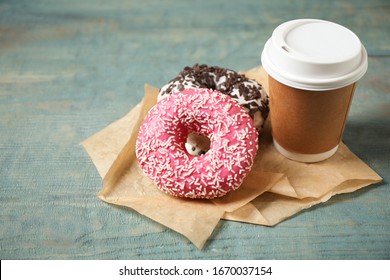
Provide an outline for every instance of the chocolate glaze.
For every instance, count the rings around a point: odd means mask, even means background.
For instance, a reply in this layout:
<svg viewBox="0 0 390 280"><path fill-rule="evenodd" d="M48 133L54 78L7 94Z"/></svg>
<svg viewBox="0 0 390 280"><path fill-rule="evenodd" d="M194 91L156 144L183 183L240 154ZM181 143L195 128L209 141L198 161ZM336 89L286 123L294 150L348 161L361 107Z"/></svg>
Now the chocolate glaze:
<svg viewBox="0 0 390 280"><path fill-rule="evenodd" d="M216 90L230 96L240 104L249 114L255 121L255 124L258 130L262 130L263 125L269 114L269 102L267 93L261 84L238 73L232 70L214 66L210 67L204 64L196 64L192 67L187 66L180 72L178 76L173 79L160 89L158 98L159 100L172 93L182 91L188 88L208 88Z"/></svg>

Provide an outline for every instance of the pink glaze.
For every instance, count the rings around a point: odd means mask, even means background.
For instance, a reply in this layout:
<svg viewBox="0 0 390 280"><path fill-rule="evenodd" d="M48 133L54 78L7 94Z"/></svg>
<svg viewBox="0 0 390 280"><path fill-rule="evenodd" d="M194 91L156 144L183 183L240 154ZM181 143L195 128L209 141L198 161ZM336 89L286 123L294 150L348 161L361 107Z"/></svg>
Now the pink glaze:
<svg viewBox="0 0 390 280"><path fill-rule="evenodd" d="M209 199L220 197L233 190L238 189L243 180L250 171L258 149L258 133L250 116L239 104L230 97L219 92L208 89L188 89L181 92L175 93L159 101L149 112L141 126L136 144L136 153L138 161L145 174L154 181L161 190L171 195L180 197ZM192 156L186 151L185 146L187 135L192 132L199 133L208 137L211 141L211 148L206 154L199 156Z"/></svg>

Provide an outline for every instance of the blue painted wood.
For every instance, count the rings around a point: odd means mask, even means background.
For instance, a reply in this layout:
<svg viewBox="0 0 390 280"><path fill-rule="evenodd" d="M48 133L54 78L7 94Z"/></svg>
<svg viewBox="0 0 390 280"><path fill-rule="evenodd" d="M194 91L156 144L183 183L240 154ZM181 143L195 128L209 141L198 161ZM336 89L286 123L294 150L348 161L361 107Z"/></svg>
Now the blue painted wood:
<svg viewBox="0 0 390 280"><path fill-rule="evenodd" d="M390 156L390 29L388 1L310 1L306 0L284 1L173 1L90 1L0 1L0 12L0 259L315 259L390 259L390 249L389 162ZM272 228L225 221L220 223L204 250L200 251L182 236L130 210L101 203L96 196L101 187L101 178L79 143L126 113L142 99L144 82L160 87L186 65L201 62L242 71L260 65L260 54L266 40L277 25L286 20L305 17L322 18L343 24L358 34L369 52L369 70L358 86L344 138L348 146L384 178L383 183L352 194L342 195L302 213Z"/></svg>

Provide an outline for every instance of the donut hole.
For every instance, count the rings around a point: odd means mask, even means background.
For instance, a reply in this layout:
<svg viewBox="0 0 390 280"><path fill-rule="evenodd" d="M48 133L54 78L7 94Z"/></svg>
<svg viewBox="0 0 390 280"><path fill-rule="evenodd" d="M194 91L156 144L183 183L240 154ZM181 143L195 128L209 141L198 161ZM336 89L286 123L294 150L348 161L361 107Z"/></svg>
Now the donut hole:
<svg viewBox="0 0 390 280"><path fill-rule="evenodd" d="M200 156L205 154L209 151L211 143L211 142L210 138L205 135L204 135L197 133L191 132L193 133L189 133L186 139L185 148L188 153L193 156Z"/></svg>

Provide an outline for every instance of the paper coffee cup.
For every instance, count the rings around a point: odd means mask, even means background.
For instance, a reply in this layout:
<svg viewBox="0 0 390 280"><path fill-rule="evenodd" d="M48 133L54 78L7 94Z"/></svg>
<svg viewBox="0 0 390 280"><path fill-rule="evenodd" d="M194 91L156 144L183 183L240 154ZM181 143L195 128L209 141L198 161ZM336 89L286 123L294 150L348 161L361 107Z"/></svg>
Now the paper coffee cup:
<svg viewBox="0 0 390 280"><path fill-rule="evenodd" d="M357 36L350 30L340 25L328 21L313 19L301 19L283 23L275 29L271 37L266 43L261 57L263 66L269 76L270 112L271 125L275 148L283 155L293 160L305 162L315 162L325 160L335 153L341 140L357 81L364 75L367 69L367 52Z"/></svg>

